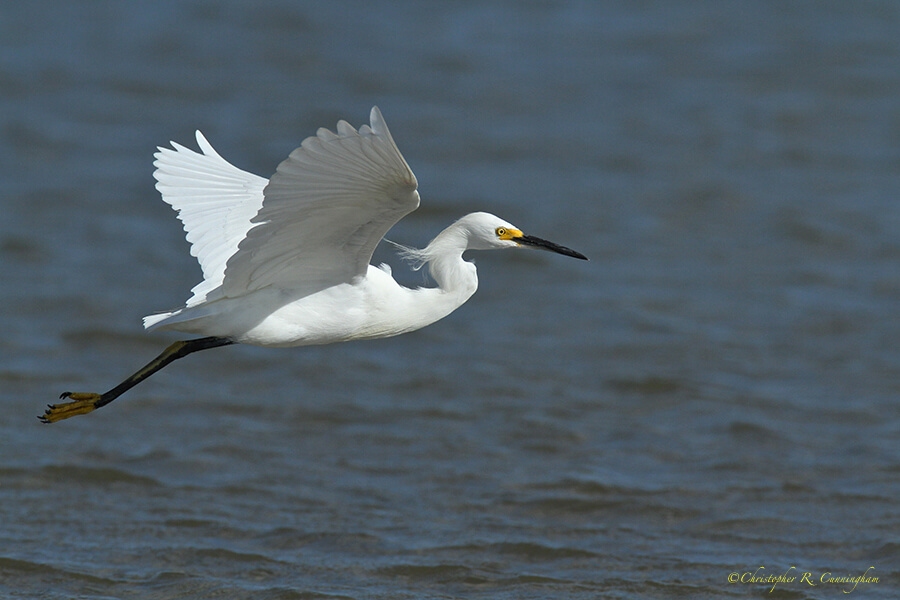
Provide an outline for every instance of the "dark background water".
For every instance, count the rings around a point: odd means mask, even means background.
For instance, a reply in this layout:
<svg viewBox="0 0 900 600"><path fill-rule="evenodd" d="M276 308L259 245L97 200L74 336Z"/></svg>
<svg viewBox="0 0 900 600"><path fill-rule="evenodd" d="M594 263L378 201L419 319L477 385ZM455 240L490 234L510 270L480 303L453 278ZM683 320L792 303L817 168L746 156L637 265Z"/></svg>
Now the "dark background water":
<svg viewBox="0 0 900 600"><path fill-rule="evenodd" d="M794 575L771 598L837 598L848 587L819 582L821 574L878 576L852 597L894 598L900 576L900 376L900 204L900 8L894 2L210 2L8 2L0 10L0 512L0 596L15 598L768 598L771 583L729 583L729 574ZM90 417L42 427L34 417L63 390L104 391L178 338L141 331L140 316L181 304L200 276L178 222L153 189L151 152L171 139L190 145L197 127L234 164L265 176L306 136L343 118L358 126L377 103L419 181L423 207L390 232L395 241L421 246L450 221L471 210L489 210L530 232L576 248L592 257L589 263L534 252L476 253L482 287L469 303L431 328L390 340L287 350L232 347L190 356ZM376 255L401 269L387 248ZM808 571L817 588L799 580Z"/></svg>

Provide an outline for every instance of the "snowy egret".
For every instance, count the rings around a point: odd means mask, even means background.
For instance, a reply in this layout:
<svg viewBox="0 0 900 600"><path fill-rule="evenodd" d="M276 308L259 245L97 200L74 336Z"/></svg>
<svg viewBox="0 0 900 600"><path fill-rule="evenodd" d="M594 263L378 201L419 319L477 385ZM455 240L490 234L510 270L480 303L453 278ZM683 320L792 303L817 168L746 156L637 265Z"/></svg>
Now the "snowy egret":
<svg viewBox="0 0 900 600"><path fill-rule="evenodd" d="M419 206L418 182L393 140L378 107L372 107L369 124L357 130L343 120L337 123L336 133L322 127L280 164L270 180L240 170L223 159L198 130L195 135L202 154L172 142L172 148L159 148L154 161L158 192L177 212L204 276L183 308L144 317L144 328L176 330L205 337L175 342L152 361L106 393L62 393L70 401L50 406L40 418L46 424L90 412L107 404L171 362L196 351L237 343L274 347L299 346L388 337L420 329L450 314L477 291L476 266L462 258L464 251L526 247L542 249L585 260L584 254L530 235L492 214L478 212L466 215L442 231L423 249L401 247L401 253L417 269L426 265L437 287L412 289L397 284L386 266L376 267L369 264L376 245L396 222Z"/></svg>

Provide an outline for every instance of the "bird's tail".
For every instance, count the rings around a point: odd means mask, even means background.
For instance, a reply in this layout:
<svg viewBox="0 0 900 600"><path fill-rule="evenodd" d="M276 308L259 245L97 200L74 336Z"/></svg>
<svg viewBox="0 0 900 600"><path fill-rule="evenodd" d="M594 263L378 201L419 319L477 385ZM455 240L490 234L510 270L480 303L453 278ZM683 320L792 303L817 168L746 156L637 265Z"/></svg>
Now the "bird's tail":
<svg viewBox="0 0 900 600"><path fill-rule="evenodd" d="M164 321L181 311L174 311L172 312L156 313L156 314L145 316L143 319L143 324L146 330L152 329L160 325Z"/></svg>

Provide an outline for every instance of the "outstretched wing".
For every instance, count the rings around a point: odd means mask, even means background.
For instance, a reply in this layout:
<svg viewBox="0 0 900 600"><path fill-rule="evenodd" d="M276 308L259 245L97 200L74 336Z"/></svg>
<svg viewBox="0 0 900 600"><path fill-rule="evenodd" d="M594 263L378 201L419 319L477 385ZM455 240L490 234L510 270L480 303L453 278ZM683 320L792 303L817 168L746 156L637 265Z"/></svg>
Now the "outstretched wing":
<svg viewBox="0 0 900 600"><path fill-rule="evenodd" d="M237 252L239 245L253 225L251 221L263 204L263 192L268 180L234 167L220 156L198 130L195 136L202 153L198 153L174 142L171 149L160 147L154 157L156 187L165 202L171 205L178 213L178 218L183 222L187 240L191 243L191 254L198 259L205 279L192 289L193 296L187 302L188 307L202 303L211 291L222 285L228 259Z"/></svg>
<svg viewBox="0 0 900 600"><path fill-rule="evenodd" d="M372 107L369 125L364 125L357 131L345 121L337 123L337 134L321 127L315 137L308 138L281 163L265 188L262 206L252 221L254 225L227 263L223 285L224 296L234 297L268 286L312 291L351 280L365 273L376 245L396 222L419 206L417 181L393 140L378 108Z"/></svg>

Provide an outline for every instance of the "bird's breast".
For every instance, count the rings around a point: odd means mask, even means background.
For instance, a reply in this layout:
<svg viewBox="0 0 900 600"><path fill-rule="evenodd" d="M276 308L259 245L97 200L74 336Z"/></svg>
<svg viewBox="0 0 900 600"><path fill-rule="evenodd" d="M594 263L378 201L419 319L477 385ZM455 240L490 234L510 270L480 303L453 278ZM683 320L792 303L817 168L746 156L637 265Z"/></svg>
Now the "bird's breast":
<svg viewBox="0 0 900 600"><path fill-rule="evenodd" d="M389 274L371 266L366 276L349 283L344 283L295 299L282 295L269 298L262 302L249 302L244 304L263 307L256 316L249 319L250 324L240 335L230 336L240 342L264 346L298 346L326 344L354 340L390 337L422 328L446 316L468 299L472 292L467 289L448 291L437 288L408 289L397 284Z"/></svg>
<svg viewBox="0 0 900 600"><path fill-rule="evenodd" d="M326 344L356 339L356 334L366 319L364 296L358 287L350 284L341 284L300 298L271 302L272 307L260 318L254 319L242 334L235 337L239 342L263 346L282 347Z"/></svg>

